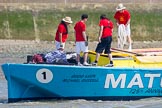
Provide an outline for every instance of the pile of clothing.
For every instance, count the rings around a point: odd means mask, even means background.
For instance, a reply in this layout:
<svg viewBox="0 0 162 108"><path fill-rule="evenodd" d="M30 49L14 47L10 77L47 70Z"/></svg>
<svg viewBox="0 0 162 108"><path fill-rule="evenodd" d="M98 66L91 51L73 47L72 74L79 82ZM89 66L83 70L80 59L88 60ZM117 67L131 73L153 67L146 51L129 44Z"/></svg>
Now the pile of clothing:
<svg viewBox="0 0 162 108"><path fill-rule="evenodd" d="M62 50L54 50L56 51L52 51L48 53L44 54L34 54L33 56L31 55L27 56L27 63L42 64L51 64L66 65L73 65L71 64L75 65L76 63L76 53L71 52L67 53L66 53Z"/></svg>

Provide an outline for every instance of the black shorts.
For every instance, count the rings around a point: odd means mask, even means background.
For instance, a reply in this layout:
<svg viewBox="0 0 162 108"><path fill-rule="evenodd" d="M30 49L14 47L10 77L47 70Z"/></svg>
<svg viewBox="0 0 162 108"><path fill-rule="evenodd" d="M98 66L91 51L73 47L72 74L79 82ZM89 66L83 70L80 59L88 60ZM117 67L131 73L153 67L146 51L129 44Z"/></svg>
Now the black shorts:
<svg viewBox="0 0 162 108"><path fill-rule="evenodd" d="M98 44L95 51L97 52L95 53L103 53L103 50L105 50L104 54L105 52L105 54L109 54L112 52L110 51L112 40L112 36L109 36L105 38L101 38L101 42L99 43Z"/></svg>

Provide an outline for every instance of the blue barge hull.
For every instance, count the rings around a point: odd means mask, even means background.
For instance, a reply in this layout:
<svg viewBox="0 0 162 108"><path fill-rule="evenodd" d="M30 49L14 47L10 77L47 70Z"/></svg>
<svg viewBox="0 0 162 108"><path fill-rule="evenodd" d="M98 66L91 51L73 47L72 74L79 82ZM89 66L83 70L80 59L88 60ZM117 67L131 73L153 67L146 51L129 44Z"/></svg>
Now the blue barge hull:
<svg viewBox="0 0 162 108"><path fill-rule="evenodd" d="M35 64L3 64L2 67L5 77L8 83L8 101L11 102L22 100L48 99L79 99L102 100L131 100L150 97L162 97L162 68L150 69L152 68L128 68L106 67L91 67L80 66L82 67L77 66L57 65Z"/></svg>

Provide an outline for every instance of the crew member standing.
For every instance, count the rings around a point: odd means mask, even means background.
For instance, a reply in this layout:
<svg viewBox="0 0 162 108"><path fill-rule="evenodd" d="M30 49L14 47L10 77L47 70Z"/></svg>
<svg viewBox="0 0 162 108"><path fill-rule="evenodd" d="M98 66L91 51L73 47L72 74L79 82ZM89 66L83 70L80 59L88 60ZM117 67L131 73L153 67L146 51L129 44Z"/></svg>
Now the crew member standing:
<svg viewBox="0 0 162 108"><path fill-rule="evenodd" d="M114 17L116 20L116 24L118 28L120 26L118 25L124 24L125 25L124 29L125 27L125 32L129 43L129 47L128 50L131 51L132 50L132 46L131 33L130 26L131 16L129 11L127 9L126 11L126 6L125 8L121 2L117 7L116 9L116 13L115 13ZM119 32L119 29L118 30Z"/></svg>
<svg viewBox="0 0 162 108"><path fill-rule="evenodd" d="M106 52L104 52L106 55L107 53L110 61L110 63L104 66L108 67L112 67L114 66L113 64L113 60L112 55L110 50L112 41L113 25L112 21L111 20L107 18L105 14L103 14L100 16L100 20L99 24L100 28L99 31L98 44L95 51L97 53L96 56L95 61L91 64L93 65L97 65L98 63L99 58L101 53L103 53L104 50Z"/></svg>
<svg viewBox="0 0 162 108"><path fill-rule="evenodd" d="M76 45L77 60L79 66L80 66L82 65L80 61L80 52L83 52L84 54L84 60L83 64L84 66L88 66L91 65L87 63L88 49L88 42L86 32L86 23L88 19L88 15L86 14L82 14L81 19L81 20L76 23L74 27L75 32L75 36L76 40L75 39Z"/></svg>
<svg viewBox="0 0 162 108"><path fill-rule="evenodd" d="M68 25L72 23L71 17L66 17L64 18L63 18L58 26L57 31L55 37L55 41L56 49L63 48L64 50L66 39L67 41L68 35Z"/></svg>

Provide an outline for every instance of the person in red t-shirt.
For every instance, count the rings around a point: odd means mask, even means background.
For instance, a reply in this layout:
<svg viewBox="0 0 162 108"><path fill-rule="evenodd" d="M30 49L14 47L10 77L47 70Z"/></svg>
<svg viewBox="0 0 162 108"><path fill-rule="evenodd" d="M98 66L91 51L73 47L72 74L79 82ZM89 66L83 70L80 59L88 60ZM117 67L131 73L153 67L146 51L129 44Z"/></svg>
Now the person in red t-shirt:
<svg viewBox="0 0 162 108"><path fill-rule="evenodd" d="M67 41L68 35L68 27L67 26L72 23L71 18L72 17L67 17L63 18L61 22L58 26L57 31L55 37L55 41L56 49L63 48L64 50L66 39Z"/></svg>
<svg viewBox="0 0 162 108"><path fill-rule="evenodd" d="M125 9L126 7L125 8L121 2L116 9L116 13L115 13L114 17L116 20L116 24L118 28L120 26L118 25L124 24L125 26L125 31L129 44L129 49L127 50L131 51L132 49L132 41L130 36L131 34L130 26L130 22L131 16L129 11ZM119 28L118 31L119 33ZM118 47L120 46L119 44ZM119 39L119 36L118 37Z"/></svg>
<svg viewBox="0 0 162 108"><path fill-rule="evenodd" d="M112 67L113 66L113 62L111 52L110 50L112 41L113 24L113 22L109 19L107 18L105 14L104 14L100 16L100 20L99 25L100 27L98 40L99 42L97 46L95 51L97 54L96 53L96 58L94 62L93 61L92 65L97 65L100 55L103 51L104 50L106 51L103 53L108 54L109 60L110 58L110 63L104 66L108 67Z"/></svg>
<svg viewBox="0 0 162 108"><path fill-rule="evenodd" d="M81 17L81 20L76 23L74 27L75 32L75 36L76 40L75 39L76 43L76 46L77 60L79 66L83 65L80 62L80 52L84 52L84 59L83 66L84 65L87 66L91 65L87 63L88 49L88 42L86 34L86 26L85 22L87 21L88 17L88 15L87 14L83 14Z"/></svg>

